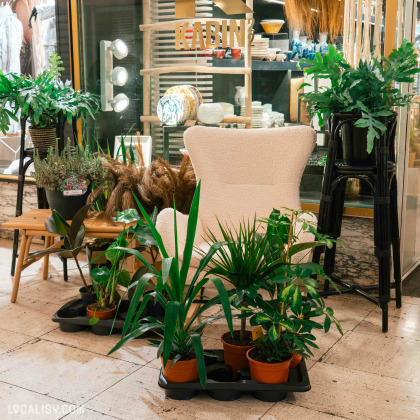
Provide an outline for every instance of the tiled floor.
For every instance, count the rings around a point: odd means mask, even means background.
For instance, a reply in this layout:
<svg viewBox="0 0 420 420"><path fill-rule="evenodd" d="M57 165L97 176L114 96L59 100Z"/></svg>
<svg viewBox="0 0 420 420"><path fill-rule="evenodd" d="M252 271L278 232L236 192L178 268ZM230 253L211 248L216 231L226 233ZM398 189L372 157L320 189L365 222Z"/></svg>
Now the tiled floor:
<svg viewBox="0 0 420 420"><path fill-rule="evenodd" d="M320 420L336 418L353 419L420 419L420 298L404 298L402 309L391 309L389 334L382 334L380 330L380 312L375 306L360 298L349 296L330 297L327 304L334 308L345 330L343 338L334 330L318 339L319 349L308 364L312 389L308 393L291 395L285 400L275 404L258 401L251 396L245 396L236 401L223 403L202 395L188 401L175 401L167 399L158 385L159 361L155 360L155 349L148 347L146 340L135 340L109 358L105 355L117 340L117 336L99 337L88 332L62 333L51 320L52 315L66 300L76 295L80 284L74 266L70 263L70 281L65 283L60 273L61 263L55 257L51 259L51 275L47 281L41 280L41 263L37 263L24 273L17 303L10 304L11 279L9 271L11 242L0 240L0 419L31 418L52 419L121 419L136 420L169 419L254 420L297 419ZM204 343L207 348L220 348L219 336L225 329L222 321L218 320L204 331Z"/></svg>

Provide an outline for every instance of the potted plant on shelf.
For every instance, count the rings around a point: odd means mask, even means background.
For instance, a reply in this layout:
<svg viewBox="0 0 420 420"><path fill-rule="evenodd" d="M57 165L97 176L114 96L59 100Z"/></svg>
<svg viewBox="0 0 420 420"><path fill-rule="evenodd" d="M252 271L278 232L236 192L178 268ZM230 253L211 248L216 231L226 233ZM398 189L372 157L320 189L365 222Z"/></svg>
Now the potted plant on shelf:
<svg viewBox="0 0 420 420"><path fill-rule="evenodd" d="M242 222L237 230L219 223L220 231L224 241L218 242L214 233L209 232L209 244L217 242L219 249L212 259L208 275L214 275L227 282L234 287L234 293L232 304L235 308L245 308L257 295L258 290L265 287L268 280L278 267L277 257L273 258L265 252L269 242L267 236L259 234L255 218L253 222ZM231 366L235 376L237 371L248 366L246 355L247 351L254 346L251 331L246 329L246 318L242 317L240 330L235 330L232 336L228 331L221 336L224 349L224 355L225 363Z"/></svg>
<svg viewBox="0 0 420 420"><path fill-rule="evenodd" d="M104 183L104 177L101 157L96 157L91 155L88 150L81 150L79 147L72 151L69 140L63 152L59 152L57 147L54 149L50 147L46 159L41 159L37 150L34 156L34 162L35 172L31 174L35 178L37 186L46 190L47 199L51 209L56 210L67 220L71 220L80 208L85 205L91 189L92 183L97 187Z"/></svg>
<svg viewBox="0 0 420 420"><path fill-rule="evenodd" d="M322 87L317 91L306 93L303 98L307 104L308 111L311 116L317 115L322 126L324 115L327 120L333 115L346 115L357 119L341 126L341 132L343 143L343 159L346 164L364 164L374 162L374 142L387 132L389 125L395 117L394 107L404 107L410 104L413 95L407 94L403 95L398 87L394 87L394 83L413 82L413 75L419 72L417 56L412 44L404 39L400 47L392 51L388 58L383 57L379 61L372 52L371 61L360 61L357 67L352 67L345 59L343 53L337 51L332 45L328 45L328 51L322 55L316 52L314 60L304 59L300 62L312 65L304 70L305 75L314 78L330 80L330 87ZM304 83L301 87L308 85Z"/></svg>
<svg viewBox="0 0 420 420"><path fill-rule="evenodd" d="M153 233L163 258L161 271L157 270L138 250L124 249L126 253L131 253L149 269L148 273L144 274L130 286L135 288L135 292L130 304L125 321L121 339L110 352L112 353L131 340L142 335L151 330L157 330L162 340L149 340L151 344L157 347L157 356L162 359L163 375L169 382L187 382L199 379L203 387L206 381L206 371L201 336L206 325L214 319L209 319L197 326L196 322L199 316L212 306L218 303L222 304L230 331L232 331L232 317L229 300L229 295L220 279L206 277L199 279L212 256L218 249L220 245L213 246L201 261L191 283L187 286L187 276L193 251L198 217L200 186L199 182L192 202L182 259L182 265L177 249L174 257L169 257L162 241L161 237L147 213L138 201L138 205L146 222ZM218 295L210 300L191 314L195 299L199 294L208 281L212 281L218 291ZM165 309L164 321L160 321L153 317L148 317L141 319L141 315L151 297L157 300ZM175 243L177 243L178 232L176 221L176 212L174 208L175 226ZM153 289L152 293L144 294L147 286ZM156 277L156 281L151 280Z"/></svg>
<svg viewBox="0 0 420 420"><path fill-rule="evenodd" d="M55 145L56 138L64 141L64 126L66 121L74 124L75 120L88 115L92 117L100 111L99 102L97 95L75 91L71 86L71 81L62 82L60 78L63 68L61 59L54 51L49 60L50 65L34 79L30 76L13 73L3 74L0 70L0 128L3 133L7 133L11 120L17 121L20 110L20 118L30 123L29 129L34 147L46 150L51 146Z"/></svg>

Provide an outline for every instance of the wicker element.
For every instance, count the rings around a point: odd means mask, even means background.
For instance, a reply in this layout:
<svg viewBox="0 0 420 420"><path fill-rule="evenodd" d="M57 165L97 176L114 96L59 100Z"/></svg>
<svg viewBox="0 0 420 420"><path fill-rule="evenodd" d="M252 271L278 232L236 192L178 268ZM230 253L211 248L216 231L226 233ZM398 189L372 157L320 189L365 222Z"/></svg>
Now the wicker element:
<svg viewBox="0 0 420 420"><path fill-rule="evenodd" d="M55 147L56 141L56 128L39 128L29 127L29 131L34 148L41 150L47 150L51 147Z"/></svg>

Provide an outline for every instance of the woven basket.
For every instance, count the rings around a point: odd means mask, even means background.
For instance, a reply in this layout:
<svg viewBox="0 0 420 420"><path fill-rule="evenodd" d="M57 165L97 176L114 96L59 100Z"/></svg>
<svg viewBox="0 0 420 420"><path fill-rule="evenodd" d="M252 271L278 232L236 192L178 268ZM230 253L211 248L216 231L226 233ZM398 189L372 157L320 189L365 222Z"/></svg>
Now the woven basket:
<svg viewBox="0 0 420 420"><path fill-rule="evenodd" d="M51 147L55 147L56 141L56 128L39 128L29 127L29 131L34 148L41 150L47 150Z"/></svg>

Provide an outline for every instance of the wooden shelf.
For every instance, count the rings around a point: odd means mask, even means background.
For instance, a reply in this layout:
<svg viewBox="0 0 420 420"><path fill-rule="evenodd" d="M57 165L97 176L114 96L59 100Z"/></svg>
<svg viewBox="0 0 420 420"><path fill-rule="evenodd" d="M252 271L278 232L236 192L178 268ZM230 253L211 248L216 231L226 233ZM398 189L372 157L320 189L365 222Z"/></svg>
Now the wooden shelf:
<svg viewBox="0 0 420 420"><path fill-rule="evenodd" d="M252 122L252 118L248 117L232 116L234 117L225 117L222 121L222 123L230 123L245 124L249 124ZM144 115L140 117L141 122L150 123L161 123L161 122L158 116L146 116Z"/></svg>
<svg viewBox="0 0 420 420"><path fill-rule="evenodd" d="M295 71L302 71L311 65L305 64L300 65L301 69L299 70L297 67L298 62L282 62L272 61L274 62L258 60L252 60L252 71L286 71L290 70ZM228 67L239 68L244 67L244 60L224 59L213 58L213 67L222 67L226 68Z"/></svg>

